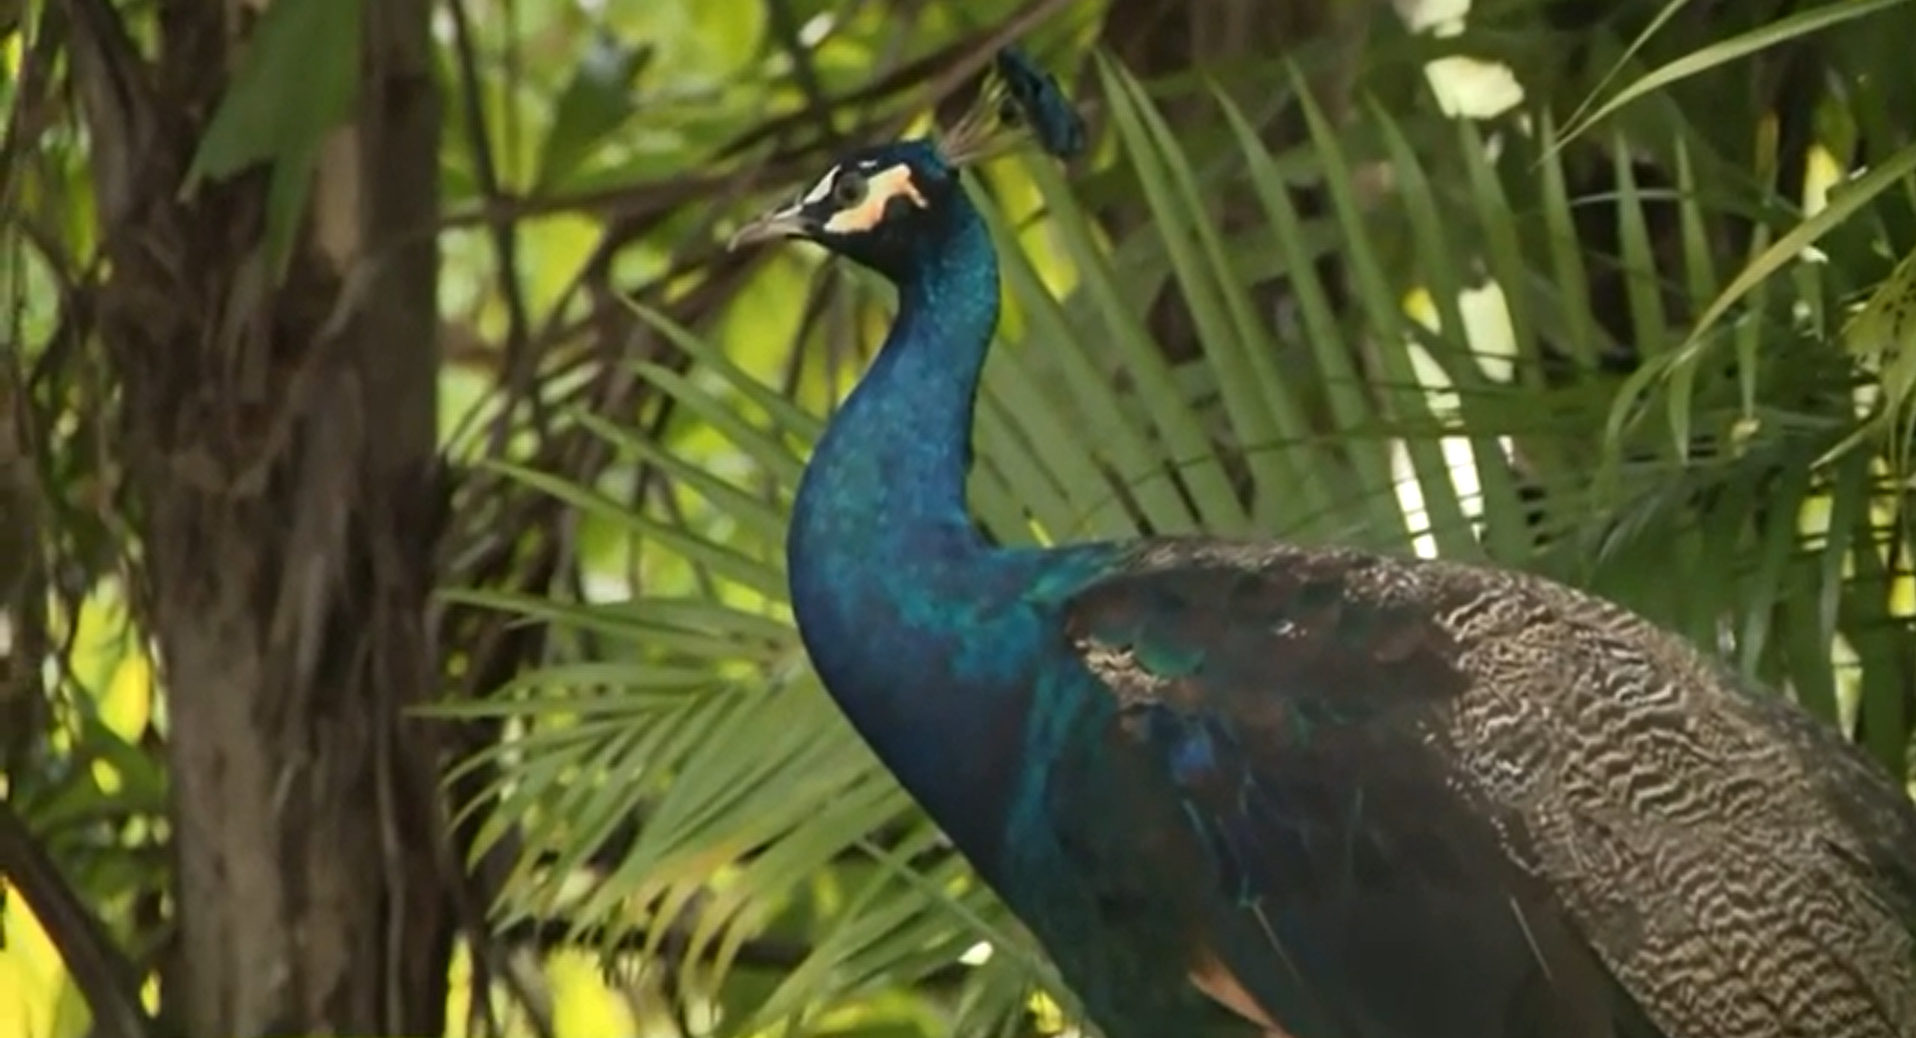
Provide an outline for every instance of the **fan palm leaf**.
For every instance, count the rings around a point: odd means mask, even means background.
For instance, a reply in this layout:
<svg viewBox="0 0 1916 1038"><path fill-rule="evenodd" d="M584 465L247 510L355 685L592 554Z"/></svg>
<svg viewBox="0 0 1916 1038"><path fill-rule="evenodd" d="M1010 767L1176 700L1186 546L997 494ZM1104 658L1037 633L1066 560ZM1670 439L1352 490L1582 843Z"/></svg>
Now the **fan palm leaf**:
<svg viewBox="0 0 1916 1038"><path fill-rule="evenodd" d="M1096 69L1120 162L1092 175L1134 189L1153 219L1114 241L1054 168L1013 161L992 169L988 184L1042 197L1043 217L1020 221L978 192L1003 247L1007 313L981 395L974 502L988 533L1007 544L1204 530L1480 558L1549 573L1609 594L1680 630L1833 719L1846 718L1895 767L1907 742L1906 512L1878 441L1831 454L1868 420L1853 404L1855 365L1840 348L1846 293L1896 281L1868 248L1807 266L1800 247L1880 211L1909 158L1897 150L1830 208L1806 218L1761 203L1757 182L1704 188L1724 168L1704 136L1675 123L1656 148L1676 157L1673 187L1639 185L1619 138L1613 196L1579 198L1546 113L1489 126L1372 106L1337 124L1294 89L1310 130L1306 147L1273 154L1255 116L1218 92L1219 132L1199 146L1169 124L1143 83L1102 61ZM809 672L784 603L783 521L810 443L886 323L887 290L875 279L791 249L763 261L785 285L820 285L825 306L767 293L724 338L757 337L744 351L646 314L693 363L639 366L667 410L656 438L584 413L571 417L624 459L613 481L652 487L641 499L520 469L511 475L564 501L622 545L628 578L603 600L569 603L460 596L568 632L550 666L461 711L507 721L488 836L519 841L506 918L561 916L650 962L675 961L677 990L713 1011L715 1034L743 1034L781 1022L831 1034L847 1005L884 1006L902 1029L1004 1034L1048 977L1006 916L862 746ZM1171 358L1150 336L1148 302L1170 289L1189 311L1199 351ZM1578 207L1612 212L1619 254L1598 256L1579 240ZM1584 286L1595 262L1623 270L1624 315L1603 313ZM753 974L754 941L801 941L797 959L769 976ZM1653 241L1640 203L1652 196L1675 210L1675 243ZM1226 194L1248 199L1262 219L1227 231L1213 217ZM1601 358L1625 338L1644 360L1628 379L1604 371ZM1720 240L1726 220L1753 226L1739 265ZM1330 205L1307 216L1293 199L1300 184L1322 188ZM767 345L799 375L779 389L763 364ZM1905 343L1910 332L1879 306L1865 316Z"/></svg>

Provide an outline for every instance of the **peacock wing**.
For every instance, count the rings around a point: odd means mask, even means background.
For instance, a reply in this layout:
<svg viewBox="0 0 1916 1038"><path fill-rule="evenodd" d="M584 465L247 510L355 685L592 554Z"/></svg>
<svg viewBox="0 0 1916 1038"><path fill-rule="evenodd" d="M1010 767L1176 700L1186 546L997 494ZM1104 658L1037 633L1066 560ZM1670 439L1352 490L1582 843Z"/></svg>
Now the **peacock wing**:
<svg viewBox="0 0 1916 1038"><path fill-rule="evenodd" d="M1837 1034L1886 1038L1913 1033L1910 943L1854 829L1818 790L1798 751L1692 652L1623 611L1542 581L1492 571L1343 552L1172 540L1141 549L1125 566L1076 590L1061 606L1070 647L1115 703L1107 739L1115 770L1149 777L1179 808L1184 857L1162 853L1168 869L1206 869L1210 893L1186 947L1193 983L1250 1018L1305 1038L1628 1036L1759 1038Z"/></svg>

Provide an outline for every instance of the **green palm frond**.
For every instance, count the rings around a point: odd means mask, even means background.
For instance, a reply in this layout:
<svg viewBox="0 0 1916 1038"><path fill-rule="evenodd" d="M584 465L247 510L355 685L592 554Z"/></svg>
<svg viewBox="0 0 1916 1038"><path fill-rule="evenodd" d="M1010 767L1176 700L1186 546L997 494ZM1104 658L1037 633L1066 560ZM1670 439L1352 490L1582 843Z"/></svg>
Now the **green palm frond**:
<svg viewBox="0 0 1916 1038"><path fill-rule="evenodd" d="M1678 131L1657 149L1677 157L1674 186L1640 185L1619 142L1614 193L1580 198L1549 117L1476 125L1367 107L1338 124L1293 90L1309 124L1308 146L1273 154L1258 115L1218 93L1218 133L1194 144L1124 70L1103 62L1096 71L1124 165L1095 174L1133 188L1153 218L1115 241L1049 165L1003 162L988 179L1042 196L1043 219L1014 221L979 191L1004 252L1006 323L981 393L974 503L993 537L1022 543L1200 530L1482 558L1550 573L1624 600L1830 715L1855 719L1874 750L1899 764L1906 739L1907 511L1875 445L1818 462L1861 425L1851 357L1839 348L1846 296L1888 277L1867 249L1808 266L1792 258L1739 280L1794 234L1786 217L1750 204L1750 185L1705 187L1709 145ZM784 605L783 523L804 457L850 369L883 331L888 302L873 278L824 277L827 302L808 323L803 300L755 301L735 349L646 315L693 363L639 368L660 396L664 433L651 439L590 415L573 416L624 459L608 486L582 487L523 469L513 476L566 502L620 544L621 586L598 601L559 603L463 596L565 632L559 657L484 703L457 707L507 723L489 835L523 844L505 917L556 916L686 962L681 990L716 1008L720 1035L796 1021L802 1033L832 1033L838 1008L876 1005L905 1032L1003 1034L1045 975L1005 915L877 765L809 674ZM1149 302L1168 289L1184 302L1197 350L1172 358L1153 339ZM803 942L800 962L755 975L748 950L767 936ZM1616 256L1582 242L1579 217L1595 210L1615 224ZM1823 222L1850 226L1898 196L1885 186ZM1590 294L1590 272L1620 270L1620 313ZM790 249L762 261L796 284L817 257ZM1626 346L1641 359L1634 376L1606 372L1602 358ZM1675 234L1652 234L1641 202L1673 209ZM1762 214L1749 243L1727 249L1722 227ZM1228 199L1257 217L1231 226L1216 217ZM954 965L979 941L994 949L982 966ZM1326 205L1306 212L1297 188L1321 189ZM769 372L796 357L790 391Z"/></svg>
<svg viewBox="0 0 1916 1038"><path fill-rule="evenodd" d="M1913 0L1841 0L1812 6L1763 25L1701 46L1642 74L1602 104L1585 104L1565 137L1573 137L1634 102L1656 94L1684 80L1764 51L1788 45L1837 27L1868 21L1871 31L1884 31L1881 15L1907 12ZM1636 57L1649 40L1663 30L1690 0L1671 0L1624 52L1620 66ZM1622 70L1612 69L1611 79Z"/></svg>

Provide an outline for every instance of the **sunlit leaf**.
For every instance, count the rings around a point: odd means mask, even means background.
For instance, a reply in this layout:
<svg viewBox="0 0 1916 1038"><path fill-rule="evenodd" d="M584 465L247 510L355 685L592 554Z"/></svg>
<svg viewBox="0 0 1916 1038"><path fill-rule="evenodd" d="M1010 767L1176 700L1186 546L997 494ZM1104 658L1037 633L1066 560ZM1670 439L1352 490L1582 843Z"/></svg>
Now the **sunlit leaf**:
<svg viewBox="0 0 1916 1038"><path fill-rule="evenodd" d="M192 192L202 178L225 179L254 164L271 163L266 243L269 267L278 273L290 252L292 239L311 192L313 172L324 137L347 120L357 101L362 55L361 0L274 0L261 11L243 60L196 150L184 189Z"/></svg>
<svg viewBox="0 0 1916 1038"><path fill-rule="evenodd" d="M654 50L644 45L629 44L601 30L585 42L585 52L556 103L539 158L535 184L546 189L562 182L639 109L634 84Z"/></svg>

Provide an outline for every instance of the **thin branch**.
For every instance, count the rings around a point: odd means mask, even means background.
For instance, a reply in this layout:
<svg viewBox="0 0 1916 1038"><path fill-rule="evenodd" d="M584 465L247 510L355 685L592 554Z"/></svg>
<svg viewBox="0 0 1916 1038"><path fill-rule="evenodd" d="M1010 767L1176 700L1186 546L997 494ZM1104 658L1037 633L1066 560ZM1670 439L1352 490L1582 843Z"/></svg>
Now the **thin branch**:
<svg viewBox="0 0 1916 1038"><path fill-rule="evenodd" d="M52 19L51 13L20 58L16 91L0 142L0 212L13 213L18 212L16 196L19 175L27 166L26 156L44 132L53 125L56 118L56 103L52 86L52 71L57 63L56 51L62 34L51 31L46 22Z"/></svg>
<svg viewBox="0 0 1916 1038"><path fill-rule="evenodd" d="M836 148L841 141L833 115L835 107L826 95L810 49L805 46L801 38L802 27L792 6L792 0L765 0L772 33L792 64L793 76L805 101L805 114L817 123L821 139Z"/></svg>
<svg viewBox="0 0 1916 1038"><path fill-rule="evenodd" d="M71 0L61 9L69 18L68 60L71 68L69 75L80 101L89 142L88 151L99 223L106 236L119 233L125 220L157 189L148 174L153 168L150 156L161 150L161 117L142 61L128 31L115 9L103 0Z"/></svg>
<svg viewBox="0 0 1916 1038"><path fill-rule="evenodd" d="M543 425L543 414L531 385L538 365L532 357L529 313L517 272L517 223L506 221L488 225L496 259L498 287L507 309L508 325L504 353L508 399L513 402L526 401L532 409L535 427ZM480 193L488 208L502 200L504 195L486 123L475 42L465 0L450 0L449 6L454 32L454 47L460 70L459 96ZM502 420L495 429L493 452L502 452L510 424Z"/></svg>
<svg viewBox="0 0 1916 1038"><path fill-rule="evenodd" d="M155 1021L145 1012L141 1001L139 976L132 962L111 941L104 926L85 906L8 801L0 800L0 872L32 909L90 1008L94 1022L93 1034L101 1038L151 1038L159 1032Z"/></svg>
<svg viewBox="0 0 1916 1038"><path fill-rule="evenodd" d="M906 64L854 91L833 100L833 107L855 110L929 81L931 101L935 104L985 68L999 50L1067 6L1072 0L1032 0L989 32L956 41L913 62ZM809 117L806 110L770 120L740 135L717 151L720 158L739 155L765 140L781 138Z"/></svg>

